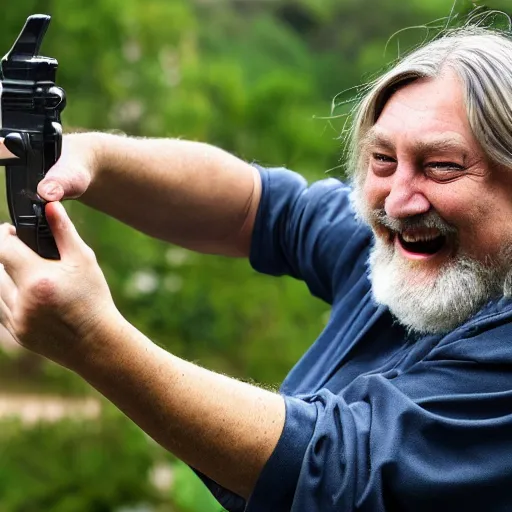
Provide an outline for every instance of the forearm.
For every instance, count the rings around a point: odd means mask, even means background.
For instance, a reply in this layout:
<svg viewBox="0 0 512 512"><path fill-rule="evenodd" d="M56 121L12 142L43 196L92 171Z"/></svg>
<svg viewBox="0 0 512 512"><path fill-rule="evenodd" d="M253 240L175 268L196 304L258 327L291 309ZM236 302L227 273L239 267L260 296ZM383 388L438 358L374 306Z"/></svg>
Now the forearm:
<svg viewBox="0 0 512 512"><path fill-rule="evenodd" d="M203 143L168 139L139 139L94 133L96 150L96 165L91 185L82 198L83 202L116 218L152 236L198 251L236 256L248 256L253 221L259 200L261 183L258 172L247 163L220 149Z"/></svg>
<svg viewBox="0 0 512 512"><path fill-rule="evenodd" d="M75 363L73 369L102 393L159 443L177 456L221 485L246 498L250 495L260 472L273 450L282 432L285 412L283 399L278 395L206 370L179 359L159 348L123 319L119 318L109 322L109 329L102 329L103 335L88 343L97 349Z"/></svg>

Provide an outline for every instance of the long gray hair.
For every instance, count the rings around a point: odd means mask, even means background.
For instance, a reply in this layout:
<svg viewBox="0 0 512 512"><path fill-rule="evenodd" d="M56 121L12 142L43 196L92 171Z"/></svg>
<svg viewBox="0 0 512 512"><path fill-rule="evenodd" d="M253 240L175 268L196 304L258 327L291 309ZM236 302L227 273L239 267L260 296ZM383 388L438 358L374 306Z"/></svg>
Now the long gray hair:
<svg viewBox="0 0 512 512"><path fill-rule="evenodd" d="M361 151L361 143L369 129L374 125L392 94L398 89L415 80L422 78L436 78L448 66L461 78L469 123L476 138L491 161L512 169L512 38L503 33L488 29L474 26L454 30L418 49L401 60L395 66L372 83L364 96L354 110L354 118L348 144L348 172L357 185L361 185L364 180L365 172L364 156Z"/></svg>

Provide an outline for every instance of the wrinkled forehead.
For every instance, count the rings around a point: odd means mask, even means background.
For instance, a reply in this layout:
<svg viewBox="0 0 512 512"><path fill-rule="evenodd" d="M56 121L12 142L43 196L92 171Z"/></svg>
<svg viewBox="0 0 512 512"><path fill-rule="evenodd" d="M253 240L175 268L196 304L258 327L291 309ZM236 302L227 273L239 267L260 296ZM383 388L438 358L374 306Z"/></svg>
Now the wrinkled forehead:
<svg viewBox="0 0 512 512"><path fill-rule="evenodd" d="M405 145L418 152L441 151L474 152L479 148L468 118L466 103L461 83L455 72L448 70L435 78L419 79L404 86L393 93L388 99L377 119L360 140L361 149L372 147L379 147L395 151L398 145Z"/></svg>

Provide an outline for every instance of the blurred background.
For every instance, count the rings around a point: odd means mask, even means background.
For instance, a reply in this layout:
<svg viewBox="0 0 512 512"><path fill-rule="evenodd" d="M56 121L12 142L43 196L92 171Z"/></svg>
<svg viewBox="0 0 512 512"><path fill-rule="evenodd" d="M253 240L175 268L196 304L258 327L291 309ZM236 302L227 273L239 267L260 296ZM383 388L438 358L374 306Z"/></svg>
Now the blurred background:
<svg viewBox="0 0 512 512"><path fill-rule="evenodd" d="M190 138L216 144L251 162L294 169L313 180L329 175L343 178L343 129L358 87L371 79L404 52L432 36L450 20L456 26L474 9L482 18L494 8L512 14L511 0L476 2L444 0L174 0L19 0L5 5L0 15L0 55L8 52L29 14L46 13L53 16L41 53L59 59L58 84L67 91L68 104L62 118L66 131L87 130L115 131L138 136ZM285 278L273 279L258 275L243 261L200 255L149 238L76 202L67 202L67 207L83 239L94 249L120 311L146 335L175 354L219 372L277 388L281 380L322 329L329 315L329 306L311 297L301 283ZM0 512L161 512L208 512L221 510L188 468L173 458L73 374L16 347L0 345ZM7 203L0 199L0 221L8 220ZM488 15L493 24L509 25L505 16ZM6 198L2 179L0 198Z"/></svg>

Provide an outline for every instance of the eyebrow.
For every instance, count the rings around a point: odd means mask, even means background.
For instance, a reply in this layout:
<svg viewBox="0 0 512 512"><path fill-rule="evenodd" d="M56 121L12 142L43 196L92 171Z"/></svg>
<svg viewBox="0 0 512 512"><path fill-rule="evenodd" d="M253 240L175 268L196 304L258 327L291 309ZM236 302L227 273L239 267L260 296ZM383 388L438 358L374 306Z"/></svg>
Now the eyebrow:
<svg viewBox="0 0 512 512"><path fill-rule="evenodd" d="M428 140L417 140L411 145L415 150L422 154L437 152L457 151L462 153L464 159L468 158L469 152L467 146L461 143L459 140L452 137L439 137ZM360 146L363 151L367 151L371 148L379 147L392 151L396 151L396 147L393 141L384 134L372 128L367 133L363 138Z"/></svg>

